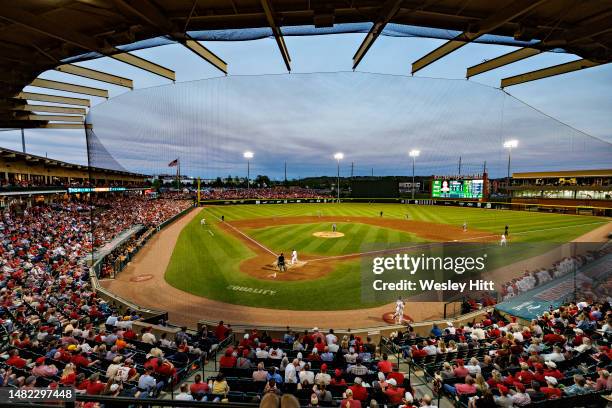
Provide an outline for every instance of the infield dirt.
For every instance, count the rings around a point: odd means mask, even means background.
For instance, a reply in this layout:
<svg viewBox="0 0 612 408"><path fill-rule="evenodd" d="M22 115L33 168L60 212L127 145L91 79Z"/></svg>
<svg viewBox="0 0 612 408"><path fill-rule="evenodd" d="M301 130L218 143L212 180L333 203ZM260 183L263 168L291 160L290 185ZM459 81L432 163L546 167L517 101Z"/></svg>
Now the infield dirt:
<svg viewBox="0 0 612 408"><path fill-rule="evenodd" d="M338 263L357 259L365 254L360 252L346 255L325 257L300 254L300 259L306 263L302 266L280 273L275 265L276 255L271 249L267 249L246 236L241 230L271 227L285 225L294 225L316 223L358 223L409 232L429 241L438 242L458 241L479 242L493 242L499 238L489 232L474 230L463 231L462 227L411 220L406 220L377 217L301 216L299 217L284 217L262 218L224 222L218 224L223 230L240 240L255 252L256 256L246 260L240 264L240 271L259 279L294 281L316 279L326 275L332 271Z"/></svg>

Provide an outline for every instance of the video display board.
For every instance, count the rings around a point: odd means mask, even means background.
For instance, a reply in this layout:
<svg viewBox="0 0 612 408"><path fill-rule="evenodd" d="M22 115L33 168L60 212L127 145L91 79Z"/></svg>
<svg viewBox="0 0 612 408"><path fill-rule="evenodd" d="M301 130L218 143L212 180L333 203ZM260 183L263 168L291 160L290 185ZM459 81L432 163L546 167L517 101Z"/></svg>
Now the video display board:
<svg viewBox="0 0 612 408"><path fill-rule="evenodd" d="M432 186L432 198L444 198L467 199L478 199L483 198L484 180L480 179L463 179L441 178L439 179L434 179Z"/></svg>

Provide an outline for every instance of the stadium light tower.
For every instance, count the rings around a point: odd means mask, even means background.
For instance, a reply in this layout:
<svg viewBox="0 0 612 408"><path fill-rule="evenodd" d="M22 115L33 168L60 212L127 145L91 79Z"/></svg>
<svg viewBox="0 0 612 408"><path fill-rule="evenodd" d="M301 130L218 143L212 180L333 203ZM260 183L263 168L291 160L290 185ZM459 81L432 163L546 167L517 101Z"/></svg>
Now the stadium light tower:
<svg viewBox="0 0 612 408"><path fill-rule="evenodd" d="M254 156L254 153L250 151L247 151L243 153L243 157L247 159L247 189L250 190L250 158L251 160Z"/></svg>
<svg viewBox="0 0 612 408"><path fill-rule="evenodd" d="M508 157L507 178L507 190L508 196L510 193L510 182L511 160L511 155L512 149L517 148L518 144L518 140L514 139L510 140L508 140L504 142L503 147L507 149L508 149Z"/></svg>
<svg viewBox="0 0 612 408"><path fill-rule="evenodd" d="M412 200L416 199L415 198L415 164L416 156L417 158L420 154L420 150L419 150L414 149L409 152L409 156L412 157Z"/></svg>
<svg viewBox="0 0 612 408"><path fill-rule="evenodd" d="M340 201L340 180L339 176L340 176L339 170L339 166L340 160L342 160L344 158L344 154L340 152L334 154L334 159L338 160L337 161L337 198L339 203Z"/></svg>

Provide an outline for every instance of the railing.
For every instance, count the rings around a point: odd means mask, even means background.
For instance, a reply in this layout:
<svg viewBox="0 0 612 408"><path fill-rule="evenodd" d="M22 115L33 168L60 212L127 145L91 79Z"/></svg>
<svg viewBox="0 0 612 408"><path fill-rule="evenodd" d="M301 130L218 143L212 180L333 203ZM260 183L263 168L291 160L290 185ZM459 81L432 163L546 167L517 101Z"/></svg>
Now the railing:
<svg viewBox="0 0 612 408"><path fill-rule="evenodd" d="M152 309L144 308L129 301L107 290L101 286L97 277L102 264L108 255L106 255L96 260L90 268L90 278L92 287L95 292L102 295L105 299L109 300L119 306L122 311L128 309L136 311L145 317L143 321L150 323L156 323L161 320L168 321L168 312ZM132 256L134 256L154 234L184 215L185 215L194 208L192 206L185 210L165 221L157 227L137 249Z"/></svg>
<svg viewBox="0 0 612 408"><path fill-rule="evenodd" d="M91 274L90 279L91 279L92 289L103 298L113 303L118 306L121 312L125 312L127 309L137 311L140 315L144 317L143 321L150 323L156 323L161 320L168 321L168 312L152 309L144 308L118 296L102 287L99 282L95 274Z"/></svg>
<svg viewBox="0 0 612 408"><path fill-rule="evenodd" d="M128 254L127 259L120 265L120 269L113 272L116 274L121 271L146 243L151 238L159 231L191 211L195 207L190 207L163 222L155 228L151 228L140 235L143 239L139 241L133 253ZM139 234L136 231L135 233L124 239L107 252L105 255L95 260L94 264L92 266L96 276L99 276L101 266L109 254L111 253L129 240L134 235Z"/></svg>
<svg viewBox="0 0 612 408"><path fill-rule="evenodd" d="M440 327L446 327L447 322L450 321L455 325L476 319L495 308L491 306L449 319L426 320L421 322L411 323L410 325L418 335L427 335L430 331L433 324L437 324ZM369 337L373 339L379 339L390 335L391 333L406 329L406 324L390 325L374 326L362 328L333 328L336 335L352 334L356 336ZM245 333L254 328L260 331L266 331L272 336L282 336L286 331L288 327L272 326L264 326L245 323L238 323L232 322L232 332L237 334L241 333ZM213 328L217 325L218 321L203 319L198 322L198 329L204 326ZM300 327L292 326L291 330L298 332L306 330L312 330L312 327ZM320 327L319 330L325 333L326 328Z"/></svg>

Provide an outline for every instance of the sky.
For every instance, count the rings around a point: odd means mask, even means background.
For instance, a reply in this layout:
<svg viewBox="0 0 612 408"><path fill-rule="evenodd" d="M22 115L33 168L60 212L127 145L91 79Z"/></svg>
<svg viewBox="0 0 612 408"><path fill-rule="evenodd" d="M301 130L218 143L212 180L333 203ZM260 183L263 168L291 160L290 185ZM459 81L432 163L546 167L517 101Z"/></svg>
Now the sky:
<svg viewBox="0 0 612 408"><path fill-rule="evenodd" d="M354 53L365 34L338 34L323 36L285 38L292 60L292 74L280 76L273 82L268 76L252 79L263 92L260 96L246 98L251 105L248 109L234 109L235 102L249 93L238 86L241 80L236 76L287 73L273 38L240 42L208 42L203 44L229 63L229 76L219 103L226 107L226 117L216 119L216 127L191 155L192 164L186 170L204 176L244 173L240 150L252 135L232 139L226 130L236 128L235 114L242 118L241 129L256 129L265 141L265 123L258 114L250 118L241 114L256 108L265 113L274 133L287 116L309 125L307 111L322 116L329 104L324 89L309 99L283 94L282 83L299 90L308 82L317 87L330 78L324 75L293 75L307 73L350 71ZM470 113L470 107L487 107L486 102L463 101L460 94L444 97L451 90L478 89L471 81L497 88L501 78L577 59L574 55L553 53L542 54L472 78L469 84L463 84L466 67L511 51L512 47L478 44L469 44L415 74L417 78L444 78L460 80L446 88L440 80L409 81L410 63L445 42L441 40L380 36L358 67L360 72L409 76L381 81L377 76L340 74L332 90L350 105L351 77L370 93L360 96L366 101L352 111L347 108L344 119L354 127L375 126L357 123L369 109L377 115L392 118L390 110L368 102L392 93L396 101L402 101L401 89L423 95L429 84L436 84L439 98L430 100L414 110L412 114L431 127L434 122L441 135L450 135L451 130L444 129L435 121L447 120L458 128L482 130L495 126L499 119ZM612 152L607 144L591 139L586 134L612 143L612 64L601 66L507 88L508 93L543 113L524 108L542 138L548 138L548 146L561 164L564 151L551 149L560 141L578 140L603 154L595 163L609 166ZM176 71L177 85L171 85L171 81L107 58L88 61L78 64L134 79L135 91L55 72L46 72L40 77L110 89L111 101L93 97L92 117L108 115L98 135L102 140L122 142L122 147L135 140L129 135L119 135L120 129L112 124L110 117L122 118L123 127L140 123L144 133L147 128L163 129L151 116L152 98L173 98L178 107L181 95L189 85L180 83L221 76L220 72L180 45L170 45L133 52ZM419 171L425 174L435 169L450 172L456 159L434 154L425 135L414 139L382 137L384 150L395 158L357 156L358 150L371 151L371 147L347 139L323 134L320 138L297 134L288 142L293 176L313 175L313 171L332 175L336 164L327 160L335 150L349 150L341 172L348 172L348 163L356 161L361 172L376 166L376 174L390 174L396 166L407 166L401 155L415 144L423 151ZM26 130L26 150L31 153L78 163L87 163L84 131ZM261 142L252 165L252 174L267 173L278 176L280 155L266 154L277 147ZM537 165L541 149L526 143L530 138L523 136L523 141L512 158L521 169ZM504 117L506 132L495 138L512 136L513 128L522 135L529 132L524 116ZM2 131L0 135L0 146L22 150L19 131ZM162 161L172 157L173 149L157 149L153 146L151 152L160 152L154 172L163 171ZM576 158L572 165L577 168L592 166L593 162L572 145ZM129 111L122 102L139 97L145 102ZM318 147L320 158L309 172L307 165ZM186 108L182 114L192 120L202 111ZM504 102L517 107L511 112L519 112L523 105L507 96ZM215 101L199 101L192 95L193 101L214 110ZM498 140L494 138L496 157L502 163ZM331 127L338 134L343 128L342 123L334 123ZM381 90L379 85L397 84L397 88ZM185 133L183 144L193 143L193 137ZM545 118L543 114L550 115L568 126ZM474 94L489 93L489 88L483 87ZM206 161L207 165L196 165L197 157ZM338 112L344 106L335 101L334 107ZM167 131L176 135L181 129L171 128ZM490 100L499 103L500 96L493 96ZM120 164L137 165L127 159ZM205 82L199 81L192 87L203 86ZM484 139L473 138L477 146ZM393 126L387 126L384 131L392 132ZM44 91L29 86L30 91ZM409 122L395 124L407 127ZM206 150L219 150L215 155Z"/></svg>

